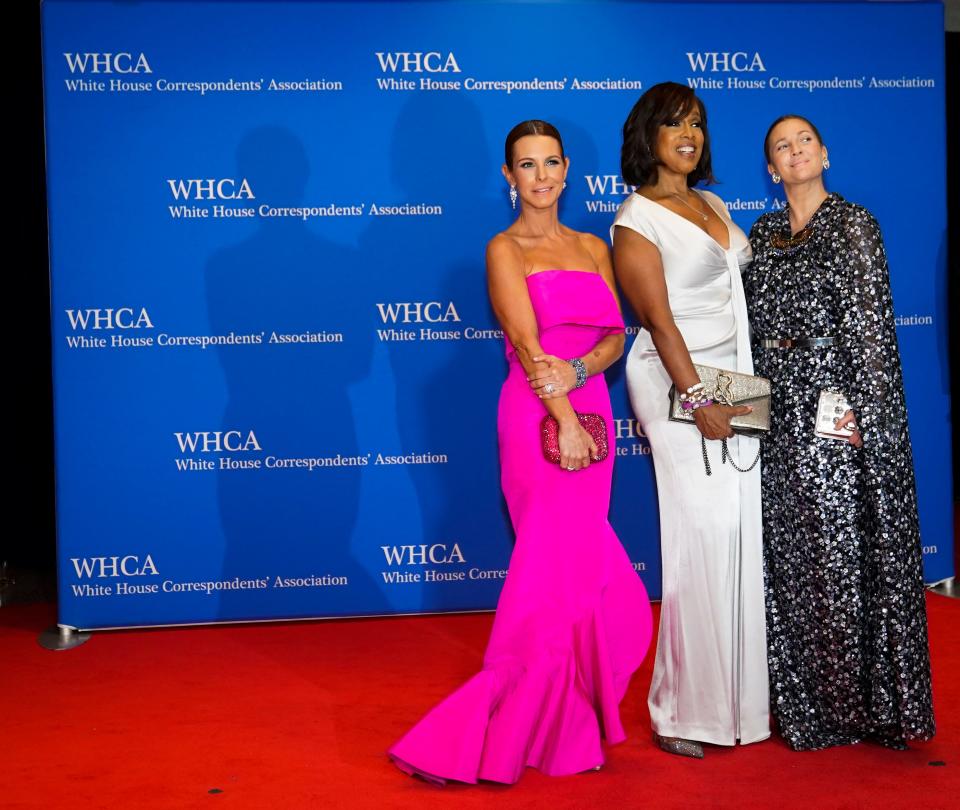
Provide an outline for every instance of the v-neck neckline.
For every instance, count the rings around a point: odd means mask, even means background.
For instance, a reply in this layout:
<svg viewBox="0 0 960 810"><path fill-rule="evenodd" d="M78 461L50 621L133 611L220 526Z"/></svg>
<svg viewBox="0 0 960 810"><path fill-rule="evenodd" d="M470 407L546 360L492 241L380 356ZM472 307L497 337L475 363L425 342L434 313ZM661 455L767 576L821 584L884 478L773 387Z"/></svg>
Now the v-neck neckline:
<svg viewBox="0 0 960 810"><path fill-rule="evenodd" d="M803 230L814 225L817 220L826 212L832 208L832 204L842 197L836 192L828 192L826 197L821 201L817 207L811 214L807 221L800 230L794 233L790 223L790 208L789 203L786 203L781 211L786 225L786 229L792 238Z"/></svg>
<svg viewBox="0 0 960 810"><path fill-rule="evenodd" d="M672 210L658 202L648 198L638 192L634 192L637 196L660 209L669 213L684 222L707 238L721 250L726 253L732 249L733 237L729 222L718 212L705 196L692 189L697 196L715 213L724 225L726 229L728 238L728 245L726 248L706 230L698 226L685 217Z"/></svg>

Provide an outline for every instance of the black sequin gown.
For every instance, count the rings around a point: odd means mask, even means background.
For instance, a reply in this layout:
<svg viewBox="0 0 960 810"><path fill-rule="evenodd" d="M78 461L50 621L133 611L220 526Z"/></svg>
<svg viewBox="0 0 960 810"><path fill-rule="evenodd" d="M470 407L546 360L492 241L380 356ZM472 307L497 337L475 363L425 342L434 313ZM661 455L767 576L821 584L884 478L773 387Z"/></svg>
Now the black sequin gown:
<svg viewBox="0 0 960 810"><path fill-rule="evenodd" d="M751 326L756 373L772 379L772 424L769 438L762 443L765 588L771 703L782 735L795 750L816 749L870 739L898 749L909 739L928 739L934 732L927 631L915 484L886 256L877 222L867 210L831 193L811 218L812 237L797 247L776 250L770 243L774 232L790 237L788 210L764 214L749 234L755 260L744 278ZM826 387L846 393L863 435L863 448L814 436L813 428L818 394ZM837 337L831 348L762 349L760 338Z"/></svg>

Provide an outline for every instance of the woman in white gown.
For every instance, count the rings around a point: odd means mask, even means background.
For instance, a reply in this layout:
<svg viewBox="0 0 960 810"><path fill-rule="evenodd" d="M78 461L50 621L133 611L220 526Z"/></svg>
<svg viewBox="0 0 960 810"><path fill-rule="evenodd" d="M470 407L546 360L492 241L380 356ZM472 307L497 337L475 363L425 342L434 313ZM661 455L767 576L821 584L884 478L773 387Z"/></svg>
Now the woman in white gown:
<svg viewBox="0 0 960 810"><path fill-rule="evenodd" d="M745 474L722 462L718 439L727 438L731 455L741 468L748 468L758 453L758 440L733 435L729 419L750 409L713 403L702 393L694 363L752 374L752 361L740 269L751 261L750 246L742 230L733 223L722 200L710 192L693 190L696 183L713 181L705 109L691 89L673 82L652 86L635 105L624 126L622 178L638 188L622 204L611 229L617 278L644 329L639 332L627 358L627 381L632 404L651 446L658 488L662 560L662 600L658 648L648 701L655 740L665 751L702 758L702 743L728 745L761 741L770 735L765 632L759 463ZM697 426L667 421L670 384L688 394ZM706 473L700 434L712 458L712 476Z"/></svg>

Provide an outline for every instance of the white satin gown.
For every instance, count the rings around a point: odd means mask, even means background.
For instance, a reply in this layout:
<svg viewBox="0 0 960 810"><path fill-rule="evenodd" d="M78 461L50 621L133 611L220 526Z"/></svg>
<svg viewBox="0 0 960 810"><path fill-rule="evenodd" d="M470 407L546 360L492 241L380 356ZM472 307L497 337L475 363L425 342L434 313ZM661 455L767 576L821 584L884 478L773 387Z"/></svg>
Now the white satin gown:
<svg viewBox="0 0 960 810"><path fill-rule="evenodd" d="M713 475L706 477L699 432L694 426L668 421L668 393L672 383L660 360L648 330L639 331L627 359L627 383L633 409L649 441L655 467L660 513L662 568L662 597L659 638L648 703L654 731L662 735L722 745L757 742L770 736L763 582L760 464L747 474L721 463L720 441L707 441ZM751 262L751 249L745 234L731 219L721 198L702 190L700 195L726 223L730 237L727 250L700 228L666 208L635 193L620 206L613 225L632 229L656 245L661 255L671 311L694 362L747 373L753 370L741 269ZM739 436L728 441L733 456L743 468L757 456L758 440Z"/></svg>

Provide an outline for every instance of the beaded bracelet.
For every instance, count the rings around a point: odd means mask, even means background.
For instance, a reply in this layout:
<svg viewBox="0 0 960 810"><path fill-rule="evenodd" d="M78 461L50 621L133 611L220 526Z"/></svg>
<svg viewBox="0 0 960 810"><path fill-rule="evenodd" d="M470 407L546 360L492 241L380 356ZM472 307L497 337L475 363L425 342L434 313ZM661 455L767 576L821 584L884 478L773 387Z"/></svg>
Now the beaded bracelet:
<svg viewBox="0 0 960 810"><path fill-rule="evenodd" d="M707 393L703 388L690 394L681 394L680 397L681 402L688 403L695 403L703 400L707 398Z"/></svg>
<svg viewBox="0 0 960 810"><path fill-rule="evenodd" d="M585 385L587 378L587 369L582 359L578 358L572 358L567 361L574 369L576 373L576 382L573 388L581 388Z"/></svg>
<svg viewBox="0 0 960 810"><path fill-rule="evenodd" d="M680 392L680 398L681 402L690 401L694 401L704 397L705 395L704 389L705 387L703 382L699 382L687 388L686 392Z"/></svg>
<svg viewBox="0 0 960 810"><path fill-rule="evenodd" d="M688 400L681 403L681 406L684 411L693 411L699 408L709 406L714 404L714 400L704 397L695 401Z"/></svg>

